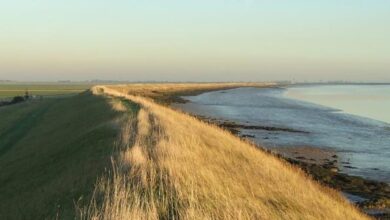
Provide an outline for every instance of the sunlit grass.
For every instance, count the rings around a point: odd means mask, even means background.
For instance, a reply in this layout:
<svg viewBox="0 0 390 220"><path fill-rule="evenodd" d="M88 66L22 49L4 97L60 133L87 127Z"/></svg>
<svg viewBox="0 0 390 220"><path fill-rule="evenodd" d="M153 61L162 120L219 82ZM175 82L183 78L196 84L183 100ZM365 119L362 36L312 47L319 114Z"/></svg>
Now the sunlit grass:
<svg viewBox="0 0 390 220"><path fill-rule="evenodd" d="M138 116L130 116L122 129L122 135L117 144L119 150L113 161L114 171L99 180L96 188L95 199L91 204L80 211L81 217L87 219L363 219L367 218L345 200L338 192L322 186L312 180L300 170L217 127L200 121L192 117L156 103L150 99L142 96L143 91L147 97L157 98L152 94L162 92L167 93L190 90L214 89L236 87L236 85L173 85L168 86L164 85L150 85L97 87L93 89L95 93L126 98L141 107ZM123 111L123 106L115 108Z"/></svg>

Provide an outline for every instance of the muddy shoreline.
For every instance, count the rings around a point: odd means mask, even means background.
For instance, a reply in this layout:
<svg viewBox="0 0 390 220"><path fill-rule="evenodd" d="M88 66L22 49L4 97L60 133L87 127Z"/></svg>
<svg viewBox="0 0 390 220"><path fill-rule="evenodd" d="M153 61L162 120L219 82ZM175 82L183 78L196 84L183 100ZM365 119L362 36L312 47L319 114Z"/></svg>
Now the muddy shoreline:
<svg viewBox="0 0 390 220"><path fill-rule="evenodd" d="M216 88L203 89L195 90L189 90L177 92L164 92L152 91L157 94L159 95L155 97L150 97L152 98L157 102L160 104L167 105L169 106L173 104L184 104L190 102L190 101L182 97L187 96L194 96L202 94L208 92L217 91L221 91L233 89L240 88L240 86L235 86L237 87ZM265 84L263 85L254 86L252 87L263 88L274 88L286 86L282 84Z"/></svg>
<svg viewBox="0 0 390 220"><path fill-rule="evenodd" d="M353 176L339 172L338 166L343 166L347 168L352 168L345 162L340 162L336 153L331 151L309 146L286 147L264 148L256 144L259 148L272 154L294 165L299 167L308 174L316 181L331 188L336 189L344 193L347 198L363 211L373 217L380 219L390 219L390 187L388 183L366 179L358 176ZM310 133L305 131L296 130L284 127L275 127L256 125L240 124L226 120L221 120L203 117L199 115L192 115L195 117L207 123L213 124L218 126L245 140L253 142L254 135L246 134L241 130L255 130L278 131L300 133ZM157 100L160 104L171 105L177 103L187 103L189 101L182 97L196 95L215 90L203 90L199 91L190 91L168 94ZM269 87L281 87L280 86L266 86Z"/></svg>
<svg viewBox="0 0 390 220"><path fill-rule="evenodd" d="M277 131L292 132L298 133L303 132L308 133L305 131L296 130L280 127L272 127L257 125L244 125L229 121L205 117L197 115L193 116L207 123L213 124L226 130L237 136L253 143L261 149L274 155L290 163L299 167L319 183L340 191L347 195L348 199L357 205L361 210L378 219L386 219L390 218L390 187L388 183L366 179L358 176L353 176L339 172L338 165L340 165L337 154L332 151L308 146L286 147L264 148L250 140L256 136L246 134L240 129ZM341 166L348 167L348 164L343 164L346 162L341 162Z"/></svg>

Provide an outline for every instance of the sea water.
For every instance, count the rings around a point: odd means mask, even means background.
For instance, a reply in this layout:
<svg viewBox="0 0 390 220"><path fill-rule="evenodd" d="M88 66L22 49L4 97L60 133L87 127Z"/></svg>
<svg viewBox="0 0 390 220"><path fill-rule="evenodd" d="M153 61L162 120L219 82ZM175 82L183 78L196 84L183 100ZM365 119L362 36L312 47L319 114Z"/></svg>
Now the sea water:
<svg viewBox="0 0 390 220"><path fill-rule="evenodd" d="M199 95L184 97L191 102L184 104L179 104L175 106L191 113L219 119L228 120L247 125L256 125L280 128L287 128L304 132L294 132L279 130L272 131L255 129L257 130L244 129L241 133L255 136L253 140L259 144L269 148L278 147L308 146L329 149L337 152L340 161L339 168L342 172L375 180L390 182L390 86L382 85L330 85L328 86L295 86L283 88L242 88L204 93Z"/></svg>

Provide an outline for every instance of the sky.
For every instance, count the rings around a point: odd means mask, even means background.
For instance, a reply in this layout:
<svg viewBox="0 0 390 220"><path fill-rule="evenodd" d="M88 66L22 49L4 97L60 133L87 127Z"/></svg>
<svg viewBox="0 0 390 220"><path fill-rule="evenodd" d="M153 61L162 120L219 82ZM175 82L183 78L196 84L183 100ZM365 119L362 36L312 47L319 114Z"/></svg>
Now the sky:
<svg viewBox="0 0 390 220"><path fill-rule="evenodd" d="M247 0L137 0L89 0L14 0L10 1L0 0L0 80L43 81L70 80L89 80L94 79L140 81L150 80L161 81L263 81L286 80L308 81L329 80L372 81L390 82L390 0L384 0Z"/></svg>

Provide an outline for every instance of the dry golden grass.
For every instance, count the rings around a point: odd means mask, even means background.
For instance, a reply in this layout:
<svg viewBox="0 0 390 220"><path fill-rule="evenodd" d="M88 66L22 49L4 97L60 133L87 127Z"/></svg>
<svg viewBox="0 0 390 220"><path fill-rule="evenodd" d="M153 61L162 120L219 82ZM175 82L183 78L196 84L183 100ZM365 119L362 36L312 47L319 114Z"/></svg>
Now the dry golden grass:
<svg viewBox="0 0 390 220"><path fill-rule="evenodd" d="M136 95L146 97L158 98L158 97L172 93L175 93L188 91L192 91L194 92L204 90L213 90L234 88L241 87L261 87L275 85L274 83L163 83L165 84L159 83L154 84L130 84L120 85L104 86L109 89L114 89L114 90L124 94Z"/></svg>
<svg viewBox="0 0 390 220"><path fill-rule="evenodd" d="M123 127L119 155L113 159L114 172L101 179L97 186L96 195L101 194L102 204L94 203L82 213L85 219L344 219L364 219L368 218L351 205L337 192L319 185L298 169L258 149L254 146L217 127L207 124L187 115L157 104L150 100L140 96L128 95L132 91L141 91L140 85L134 88L101 86L93 88L108 95L124 97L142 106L138 116L129 118ZM162 87L166 92L187 86L174 85ZM145 86L145 91L160 89L155 85Z"/></svg>

